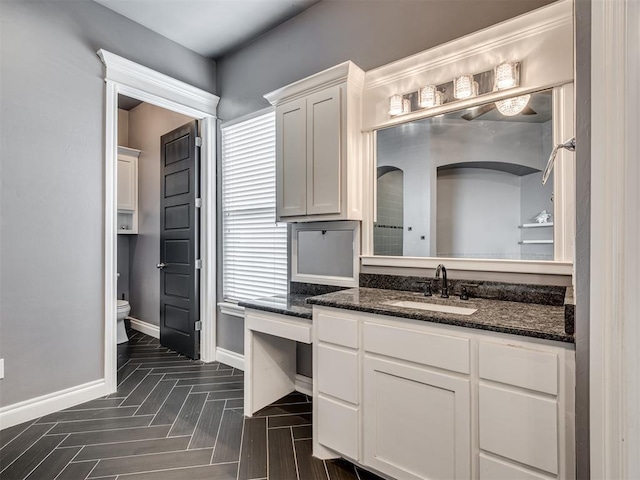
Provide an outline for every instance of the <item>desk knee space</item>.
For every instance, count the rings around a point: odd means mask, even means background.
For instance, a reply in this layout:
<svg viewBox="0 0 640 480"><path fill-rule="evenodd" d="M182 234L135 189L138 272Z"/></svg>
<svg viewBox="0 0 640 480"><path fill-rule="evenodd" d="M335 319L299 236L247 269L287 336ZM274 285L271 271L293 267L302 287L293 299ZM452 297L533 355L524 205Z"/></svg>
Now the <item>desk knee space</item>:
<svg viewBox="0 0 640 480"><path fill-rule="evenodd" d="M255 310L247 308L245 312L245 376L244 411L245 415L250 417L257 411L295 390L295 379L297 370L296 359L296 342L311 344L311 320Z"/></svg>

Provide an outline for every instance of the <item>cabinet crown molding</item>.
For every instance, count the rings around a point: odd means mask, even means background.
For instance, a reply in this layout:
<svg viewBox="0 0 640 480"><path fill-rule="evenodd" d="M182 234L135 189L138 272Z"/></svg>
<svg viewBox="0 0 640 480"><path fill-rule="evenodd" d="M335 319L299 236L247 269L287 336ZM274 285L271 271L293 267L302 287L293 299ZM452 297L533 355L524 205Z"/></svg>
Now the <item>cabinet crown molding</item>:
<svg viewBox="0 0 640 480"><path fill-rule="evenodd" d="M278 89L264 95L264 97L272 105L276 106L283 102L293 100L303 95L307 95L316 91L346 82L351 86L358 89L362 89L364 82L365 72L352 61L347 61Z"/></svg>
<svg viewBox="0 0 640 480"><path fill-rule="evenodd" d="M136 149L131 148L122 146L118 146L117 151L118 149L118 155L122 155L136 157L136 158L140 156L141 151Z"/></svg>
<svg viewBox="0 0 640 480"><path fill-rule="evenodd" d="M429 83L440 83L452 79L450 71L443 68L474 57L479 57L483 60L476 63L474 73L492 67L505 60L520 61L530 53L531 49L513 47L519 42L573 24L573 0L562 0L445 43L366 72L365 90L372 89L390 84L425 73L434 76Z"/></svg>

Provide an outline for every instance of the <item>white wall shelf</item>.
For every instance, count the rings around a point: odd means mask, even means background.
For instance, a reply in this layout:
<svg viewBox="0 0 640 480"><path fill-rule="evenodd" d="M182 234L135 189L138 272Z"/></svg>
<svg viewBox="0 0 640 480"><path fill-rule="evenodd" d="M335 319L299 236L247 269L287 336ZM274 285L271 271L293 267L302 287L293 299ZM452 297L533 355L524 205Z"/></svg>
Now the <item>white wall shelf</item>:
<svg viewBox="0 0 640 480"><path fill-rule="evenodd" d="M522 240L524 241L520 241L519 244L552 244L555 242L552 240Z"/></svg>
<svg viewBox="0 0 640 480"><path fill-rule="evenodd" d="M547 227L551 227L555 224L552 222L547 222L545 223L526 223L519 226L519 228L534 228Z"/></svg>

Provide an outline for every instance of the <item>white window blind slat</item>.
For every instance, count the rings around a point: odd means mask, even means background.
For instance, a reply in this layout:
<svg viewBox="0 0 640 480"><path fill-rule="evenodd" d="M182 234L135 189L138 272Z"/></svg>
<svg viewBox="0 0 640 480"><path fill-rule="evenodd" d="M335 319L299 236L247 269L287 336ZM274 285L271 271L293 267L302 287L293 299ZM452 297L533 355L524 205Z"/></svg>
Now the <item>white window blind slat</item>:
<svg viewBox="0 0 640 480"><path fill-rule="evenodd" d="M276 224L275 200L275 114L271 112L260 116L222 128L222 202L223 224L223 294L226 301L236 301L287 293L287 249L286 224Z"/></svg>

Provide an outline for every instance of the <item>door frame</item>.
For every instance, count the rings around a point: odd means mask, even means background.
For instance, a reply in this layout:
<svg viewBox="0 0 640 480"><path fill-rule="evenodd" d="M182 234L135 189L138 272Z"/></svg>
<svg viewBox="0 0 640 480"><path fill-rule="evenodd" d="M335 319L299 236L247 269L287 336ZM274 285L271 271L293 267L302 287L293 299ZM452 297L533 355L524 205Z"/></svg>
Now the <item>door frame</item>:
<svg viewBox="0 0 640 480"><path fill-rule="evenodd" d="M640 27L640 4L634 0L618 0L612 1L592 0L591 7L591 208L589 365L590 411L590 456L591 478L640 478L640 348L640 324L637 319L640 308L640 219L637 212L640 208L640 166L637 160L640 155L639 121L637 111L640 106L640 93L637 87L640 77L638 34Z"/></svg>
<svg viewBox="0 0 640 480"><path fill-rule="evenodd" d="M110 394L117 390L117 355L116 332L117 264L117 142L118 95L122 94L193 118L200 121L202 142L201 153L201 195L202 201L200 239L202 265L200 287L200 317L202 324L200 339L201 361L214 362L216 350L216 128L218 96L205 91L104 50L100 49L97 53L106 68L105 78L106 88L105 107L104 212L104 377L107 390Z"/></svg>

